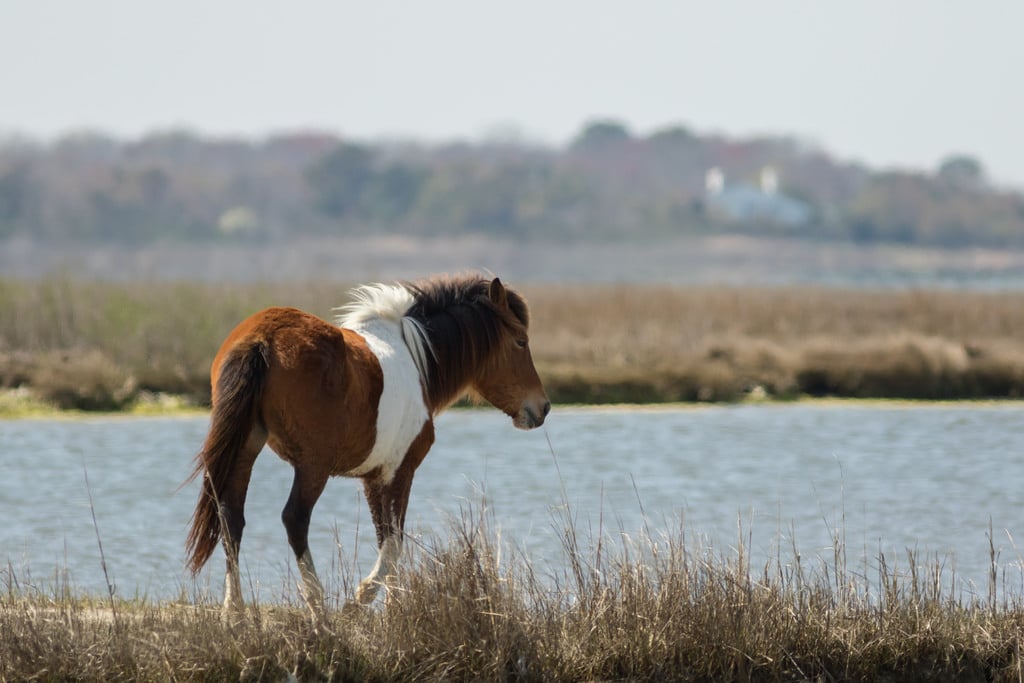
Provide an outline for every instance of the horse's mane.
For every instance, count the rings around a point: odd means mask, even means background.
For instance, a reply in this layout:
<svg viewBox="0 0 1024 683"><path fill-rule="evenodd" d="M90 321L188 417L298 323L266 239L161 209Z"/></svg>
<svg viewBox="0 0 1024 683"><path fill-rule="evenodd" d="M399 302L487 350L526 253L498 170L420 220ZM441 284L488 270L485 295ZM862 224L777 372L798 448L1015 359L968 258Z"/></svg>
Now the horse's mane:
<svg viewBox="0 0 1024 683"><path fill-rule="evenodd" d="M439 276L415 282L405 282L395 285L367 285L352 291L353 302L344 307L337 321L342 327L356 327L375 318L393 320L401 325L403 337L412 354L424 383L433 410L441 409L455 399L498 346L503 336L511 331L528 327L529 315L525 300L513 290L506 288L508 308L499 307L488 296L492 280L475 275Z"/></svg>
<svg viewBox="0 0 1024 683"><path fill-rule="evenodd" d="M506 287L508 307L501 307L489 298L491 280L478 275L440 276L417 282L403 284L413 295L415 302L405 314L419 323L433 352L427 363L426 385L429 402L438 410L459 397L466 385L488 360L506 334L529 327L529 315L525 299Z"/></svg>
<svg viewBox="0 0 1024 683"><path fill-rule="evenodd" d="M433 354L431 345L419 321L405 314L415 302L412 291L401 285L390 285L377 283L358 287L349 292L353 301L337 309L341 312L336 319L336 324L343 328L355 329L370 321L380 319L393 321L400 326L403 338L411 353L421 379L426 380L428 371L428 355Z"/></svg>

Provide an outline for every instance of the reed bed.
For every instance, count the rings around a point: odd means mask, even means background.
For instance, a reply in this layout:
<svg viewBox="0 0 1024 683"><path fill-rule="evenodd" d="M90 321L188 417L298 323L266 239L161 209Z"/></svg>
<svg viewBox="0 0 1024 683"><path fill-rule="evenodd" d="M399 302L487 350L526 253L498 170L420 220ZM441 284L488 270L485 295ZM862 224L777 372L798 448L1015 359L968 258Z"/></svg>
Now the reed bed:
<svg viewBox="0 0 1024 683"><path fill-rule="evenodd" d="M732 401L750 397L794 398L800 395L937 399L1020 397L1024 392L1024 292L996 292L843 290L817 287L785 288L614 286L527 286L521 287L533 309L531 342L535 360L554 401L586 403L692 401ZM333 308L345 303L348 286L329 282L296 284L108 283L52 278L39 281L0 281L0 388L27 387L35 398L63 408L114 410L155 401L160 394L176 394L200 406L209 400L208 367L221 340L245 316L268 305L293 305L329 318Z"/></svg>
<svg viewBox="0 0 1024 683"><path fill-rule="evenodd" d="M564 287L530 292L536 322L532 343L545 380L567 401L659 401L734 400L751 394L789 399L798 395L937 399L1021 396L1024 384L1024 293L850 290L822 288L640 287Z"/></svg>
<svg viewBox="0 0 1024 683"><path fill-rule="evenodd" d="M162 604L77 596L65 587L46 589L23 585L10 569L3 575L6 591L0 599L0 680L331 680L411 681L428 680L662 681L669 680L956 680L1021 681L1024 609L1019 596L998 594L994 580L985 596L964 595L944 572L945 563L909 554L899 562L883 557L857 571L846 566L841 538L822 556L804 557L794 548L761 566L751 566L741 531L736 548L723 553L689 545L683 533L635 539L579 538L567 523L564 533L564 563L540 568L494 533L484 515L471 513L452 525L449 535L413 545L386 597L370 608L347 606L345 595L332 595L327 615L315 623L297 601L251 605L244 620L226 625L209 598Z"/></svg>

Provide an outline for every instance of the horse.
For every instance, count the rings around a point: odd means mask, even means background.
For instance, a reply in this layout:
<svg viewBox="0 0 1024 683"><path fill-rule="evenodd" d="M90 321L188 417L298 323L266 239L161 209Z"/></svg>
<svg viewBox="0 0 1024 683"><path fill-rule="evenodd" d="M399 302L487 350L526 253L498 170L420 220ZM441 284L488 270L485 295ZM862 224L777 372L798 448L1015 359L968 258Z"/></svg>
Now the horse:
<svg viewBox="0 0 1024 683"><path fill-rule="evenodd" d="M516 428L531 429L542 425L551 407L533 362L528 340L529 314L526 300L495 277L437 276L416 282L364 285L351 292L352 299L332 324L297 308L271 307L245 319L226 337L211 367L212 406L209 431L197 456L190 481L201 475L202 483L186 543L187 565L196 576L221 541L226 555L224 615L244 611L238 563L247 488L255 460L265 444L295 469L293 483L281 517L300 572L302 596L315 615L322 611L324 595L307 542L311 513L330 476L360 477L376 533L378 555L372 570L359 584L354 598L359 605L372 604L385 578L394 575L402 549L404 526L413 476L434 442L434 417L463 396L480 398L509 415Z"/></svg>

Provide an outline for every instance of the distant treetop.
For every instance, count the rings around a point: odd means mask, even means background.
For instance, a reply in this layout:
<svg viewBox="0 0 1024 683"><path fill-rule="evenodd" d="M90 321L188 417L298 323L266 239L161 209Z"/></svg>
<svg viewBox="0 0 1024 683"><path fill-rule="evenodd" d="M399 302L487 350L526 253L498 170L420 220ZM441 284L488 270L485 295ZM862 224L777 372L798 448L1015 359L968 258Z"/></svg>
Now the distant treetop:
<svg viewBox="0 0 1024 683"><path fill-rule="evenodd" d="M512 136L438 145L355 141L320 132L302 132L263 139L207 137L188 131L163 131L129 141L84 131L47 144L0 139L0 240L16 237L43 243L229 241L282 241L298 235L478 235L511 240L657 240L685 234L756 234L815 240L1024 247L1024 196L989 185L982 162L967 154L949 155L932 173L879 171L834 159L822 150L790 137L759 136L739 139L696 133L681 125L668 126L641 137L613 118L588 121L566 147L552 148Z"/></svg>

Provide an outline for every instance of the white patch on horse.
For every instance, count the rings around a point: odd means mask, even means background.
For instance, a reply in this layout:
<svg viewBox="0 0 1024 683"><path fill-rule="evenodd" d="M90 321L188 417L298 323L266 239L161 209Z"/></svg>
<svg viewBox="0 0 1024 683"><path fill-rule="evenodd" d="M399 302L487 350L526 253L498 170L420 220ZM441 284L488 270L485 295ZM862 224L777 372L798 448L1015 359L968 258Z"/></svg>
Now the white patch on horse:
<svg viewBox="0 0 1024 683"><path fill-rule="evenodd" d="M402 540L400 535L393 535L385 538L379 550L376 562L372 570L359 584L356 594L356 601L360 604L369 604L374 600L380 587L388 577L394 576L397 570L397 566L402 550Z"/></svg>
<svg viewBox="0 0 1024 683"><path fill-rule="evenodd" d="M411 444L420 433L430 416L424 400L421 365L417 361L417 354L408 342L408 336L419 334L420 344L417 348L423 361L425 339L413 320L402 315L412 303L412 296L404 288L376 285L355 290L356 303L345 307L345 314L339 317L338 324L361 334L378 360L383 374L383 389L379 400L375 444L369 455L360 465L345 474L352 476L363 476L379 466L383 482L389 482L405 457ZM406 321L414 324L412 333L406 330Z"/></svg>
<svg viewBox="0 0 1024 683"><path fill-rule="evenodd" d="M324 591L321 583L317 575L311 554L307 548L302 555L297 558L297 564L299 569L302 582L302 590L304 598L311 609L315 611L323 607L323 601Z"/></svg>
<svg viewBox="0 0 1024 683"><path fill-rule="evenodd" d="M231 562L226 572L225 579L225 587L224 608L225 612L243 612L243 604L239 568L237 562Z"/></svg>
<svg viewBox="0 0 1024 683"><path fill-rule="evenodd" d="M419 321L405 315L415 302L412 293L401 285L388 285L379 283L361 286L350 291L352 302L337 309L341 312L336 319L336 324L344 328L358 330L373 320L390 320L399 323L403 339L412 356L424 385L427 377L427 356L435 353L422 325Z"/></svg>

